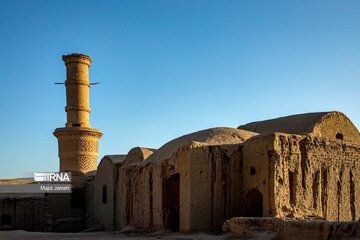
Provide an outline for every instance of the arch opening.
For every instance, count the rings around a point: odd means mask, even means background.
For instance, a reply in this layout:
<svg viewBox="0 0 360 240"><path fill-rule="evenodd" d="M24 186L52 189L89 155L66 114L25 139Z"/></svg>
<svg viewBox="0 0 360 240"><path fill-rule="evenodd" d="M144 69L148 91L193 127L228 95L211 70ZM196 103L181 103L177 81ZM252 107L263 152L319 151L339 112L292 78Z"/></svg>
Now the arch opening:
<svg viewBox="0 0 360 240"><path fill-rule="evenodd" d="M263 217L263 196L261 192L257 189L253 188L248 191L245 197L246 198L245 209L245 216L250 217Z"/></svg>
<svg viewBox="0 0 360 240"><path fill-rule="evenodd" d="M166 227L169 228L174 231L179 231L180 213L179 215L180 207L180 176L178 173L173 175L166 179L164 183L163 193L163 200L164 218L164 222Z"/></svg>

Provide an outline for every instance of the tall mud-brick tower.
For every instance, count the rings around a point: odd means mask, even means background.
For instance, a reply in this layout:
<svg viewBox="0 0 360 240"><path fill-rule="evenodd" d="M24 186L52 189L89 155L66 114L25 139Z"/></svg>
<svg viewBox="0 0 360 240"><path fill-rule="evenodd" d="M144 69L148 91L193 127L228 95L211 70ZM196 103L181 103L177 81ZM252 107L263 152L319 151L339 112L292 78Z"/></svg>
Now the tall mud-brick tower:
<svg viewBox="0 0 360 240"><path fill-rule="evenodd" d="M89 116L90 112L89 99L90 82L89 81L89 68L92 61L89 56L82 54L71 54L69 55L63 55L62 59L65 63L67 71L67 78L65 82L66 90L66 99L67 105L65 108L67 115L67 122L64 128L57 128L54 133L58 140L60 164L60 171L78 171L84 173L94 170L96 171L98 154L98 140L102 135L101 131L90 126Z"/></svg>

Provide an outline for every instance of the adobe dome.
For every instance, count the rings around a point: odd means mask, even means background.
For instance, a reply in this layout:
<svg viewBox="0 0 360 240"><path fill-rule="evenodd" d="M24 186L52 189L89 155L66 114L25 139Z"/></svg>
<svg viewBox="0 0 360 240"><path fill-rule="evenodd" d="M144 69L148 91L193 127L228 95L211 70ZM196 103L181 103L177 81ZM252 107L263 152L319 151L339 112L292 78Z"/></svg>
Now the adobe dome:
<svg viewBox="0 0 360 240"><path fill-rule="evenodd" d="M249 123L238 127L240 129L256 132L262 134L277 132L306 135L307 134L319 137L324 137L332 139L336 139L352 141L360 141L360 136L358 130L348 117L344 113L334 111L332 112L322 112L310 113L294 115L267 120Z"/></svg>
<svg viewBox="0 0 360 240"><path fill-rule="evenodd" d="M131 164L136 162L140 162L145 160L157 149L153 149L141 147L134 147L129 151L125 160L125 164Z"/></svg>
<svg viewBox="0 0 360 240"><path fill-rule="evenodd" d="M171 141L167 143L161 147L151 155L148 159L150 161L157 161L166 159L170 158L175 151L183 146L188 144L192 142L201 142L210 145L239 144L252 137L259 134L252 132L248 131L234 128L223 128L212 128L196 132L182 136Z"/></svg>

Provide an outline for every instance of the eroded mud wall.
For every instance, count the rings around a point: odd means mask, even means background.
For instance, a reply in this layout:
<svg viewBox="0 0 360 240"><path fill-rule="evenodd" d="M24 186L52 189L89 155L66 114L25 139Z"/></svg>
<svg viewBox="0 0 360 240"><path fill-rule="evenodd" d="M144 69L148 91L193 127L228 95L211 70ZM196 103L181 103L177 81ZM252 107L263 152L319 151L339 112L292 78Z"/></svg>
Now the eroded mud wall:
<svg viewBox="0 0 360 240"><path fill-rule="evenodd" d="M130 225L140 229L152 229L153 223L153 202L152 198L153 190L152 165L132 165L130 166L121 166L118 170L119 178L117 186L118 192L116 206L117 204L116 213L116 220L117 224L116 228L120 230L125 226Z"/></svg>
<svg viewBox="0 0 360 240"><path fill-rule="evenodd" d="M258 217L271 216L274 212L274 175L273 177L274 167L273 159L274 151L274 137L270 135L259 135L248 140L243 144L242 151L243 164L241 169L242 183L242 202L243 202L240 216Z"/></svg>
<svg viewBox="0 0 360 240"><path fill-rule="evenodd" d="M274 143L276 151L275 162L275 195L276 215L283 217L292 217L301 218L314 217L323 218L329 220L335 220L346 221L359 219L360 215L360 147L357 145L339 140L332 141L320 138L314 138L283 134L276 134Z"/></svg>
<svg viewBox="0 0 360 240"><path fill-rule="evenodd" d="M169 228L183 232L189 232L199 230L221 230L222 223L227 219L239 215L241 206L241 148L240 144L223 146L209 146L198 143L192 143L179 149L168 159L161 161L149 163L143 163L119 167L119 173L117 209L116 217L118 225L116 229L121 229L127 225L142 229L154 229Z"/></svg>
<svg viewBox="0 0 360 240"><path fill-rule="evenodd" d="M45 221L45 197L14 198L9 197L5 198L0 198L0 229L4 227L8 229L20 229L30 231L42 231L46 230Z"/></svg>

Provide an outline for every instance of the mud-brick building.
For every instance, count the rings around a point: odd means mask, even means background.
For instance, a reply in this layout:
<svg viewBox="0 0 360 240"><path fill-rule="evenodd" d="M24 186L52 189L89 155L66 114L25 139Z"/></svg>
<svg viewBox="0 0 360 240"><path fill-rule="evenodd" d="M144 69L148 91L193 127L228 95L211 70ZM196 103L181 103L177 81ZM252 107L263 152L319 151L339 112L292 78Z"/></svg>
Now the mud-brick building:
<svg viewBox="0 0 360 240"><path fill-rule="evenodd" d="M207 217L216 214L223 214L224 208L221 213L217 213L217 204L225 208L232 208L235 201L239 200L233 185L225 185L233 169L232 164L236 164L236 155L232 160L232 153L240 143L256 134L241 130L229 128L216 128L197 132L192 134L186 135L169 142L153 153L150 157L143 161L119 167L119 193L117 201L120 207L117 217L117 228L120 229L127 225L132 225L138 228L155 229L166 227L176 230L186 231L193 229L211 229L213 223L212 219ZM225 191L234 198L232 202L220 202L225 201L222 196ZM214 174L217 174L217 181L215 178Z"/></svg>
<svg viewBox="0 0 360 240"><path fill-rule="evenodd" d="M339 112L327 112L323 113L313 113L297 115L247 124L238 128L256 131L263 134L248 141L243 148L243 156L251 156L251 160L244 159L244 169L254 169L261 173L257 175L256 181L252 181L248 174L244 173L244 181L250 183L243 191L247 192L254 188L252 195L244 197L263 199L262 215L269 216L301 218L313 217L322 219L343 221L356 220L360 218L360 183L358 179L360 172L360 138L358 130L345 115ZM264 181L269 181L271 185L263 185Z"/></svg>
<svg viewBox="0 0 360 240"><path fill-rule="evenodd" d="M360 196L359 183L357 177L360 173L359 159L360 161L359 145L350 142L346 144L340 140L328 140L321 138L314 138L307 136L295 135L280 133L275 133L267 135L260 135L251 139L245 143L242 149L243 163L243 187L245 206L248 212L244 215L257 216L272 216L302 219L307 218L319 218L329 220L336 220L345 221L360 219L360 205L358 200Z"/></svg>
<svg viewBox="0 0 360 240"><path fill-rule="evenodd" d="M358 130L344 114L337 112L328 112L297 115L244 125L237 128L214 128L186 135L171 141L157 150L146 159L127 164L126 161L132 161L129 156L124 160L124 164L118 165L117 196L115 200L116 209L113 229L120 229L128 225L143 229L154 229L169 228L186 232L198 230L206 230L219 231L224 221L236 216L272 216L302 219L311 218L318 218L330 220L354 220L360 218L360 189L358 178L360 171L360 151Z"/></svg>
<svg viewBox="0 0 360 240"><path fill-rule="evenodd" d="M154 149L151 149L139 147L134 147L136 148L131 149L127 155L108 155L102 158L98 167L95 183L94 201L95 203L94 208L96 215L97 219L100 223L104 225L104 230L111 230L116 229L118 217L119 212L122 207L118 204L119 202L117 201L119 193L119 170L124 164L128 165L133 163L142 161L146 159L153 153Z"/></svg>

